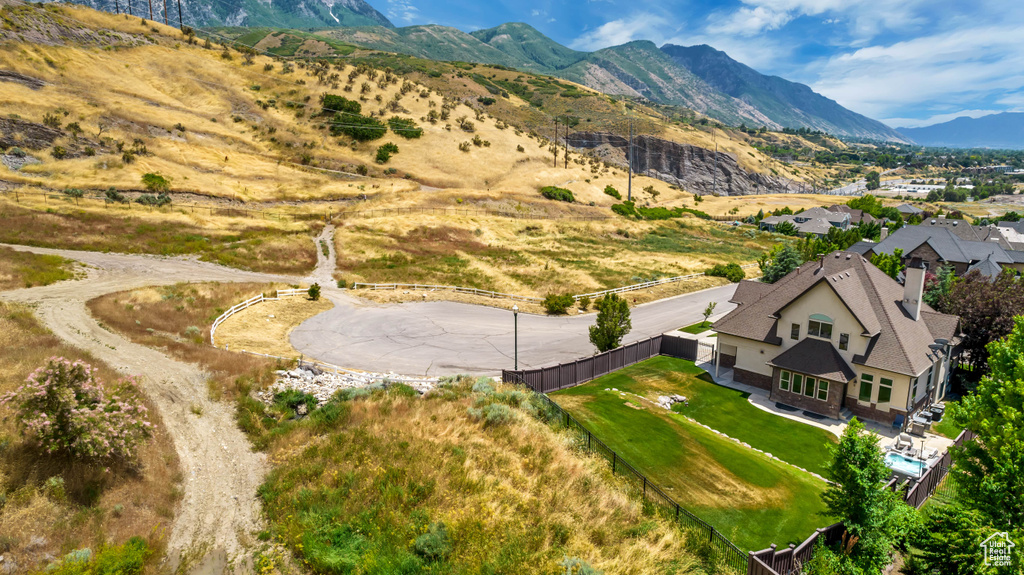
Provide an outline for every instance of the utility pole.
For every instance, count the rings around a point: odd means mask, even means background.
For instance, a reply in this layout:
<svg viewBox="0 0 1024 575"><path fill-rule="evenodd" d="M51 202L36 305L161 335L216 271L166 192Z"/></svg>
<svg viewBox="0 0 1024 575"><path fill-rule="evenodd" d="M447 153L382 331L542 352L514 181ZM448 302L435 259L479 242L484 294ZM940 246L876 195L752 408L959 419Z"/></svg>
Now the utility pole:
<svg viewBox="0 0 1024 575"><path fill-rule="evenodd" d="M568 143L569 127L570 129L568 118L566 118L565 127L566 128L565 135L565 152L564 150L565 156L565 169L568 169L568 156L569 152L568 147Z"/></svg>
<svg viewBox="0 0 1024 575"><path fill-rule="evenodd" d="M553 156L553 167L557 169L557 143L558 131L557 133L558 120L556 116L554 119L554 136L553 145L554 149Z"/></svg>
<svg viewBox="0 0 1024 575"><path fill-rule="evenodd" d="M178 11L179 15L179 28L183 31L184 26L182 12L181 4L181 0L177 0Z"/></svg>
<svg viewBox="0 0 1024 575"><path fill-rule="evenodd" d="M129 15L133 15L131 0L128 0L128 13Z"/></svg>
<svg viewBox="0 0 1024 575"><path fill-rule="evenodd" d="M153 18L152 0L147 0L149 8L149 19L152 20Z"/></svg>
<svg viewBox="0 0 1024 575"><path fill-rule="evenodd" d="M165 25L169 24L168 23L168 21L167 0L163 0L164 15Z"/></svg>
<svg viewBox="0 0 1024 575"><path fill-rule="evenodd" d="M629 122L629 131L628 154L627 152L629 168L628 169L628 182L627 201L631 201L632 178L633 170L633 128L632 119Z"/></svg>
<svg viewBox="0 0 1024 575"><path fill-rule="evenodd" d="M119 1L117 0L115 0L115 10L116 14L120 15L119 6Z"/></svg>

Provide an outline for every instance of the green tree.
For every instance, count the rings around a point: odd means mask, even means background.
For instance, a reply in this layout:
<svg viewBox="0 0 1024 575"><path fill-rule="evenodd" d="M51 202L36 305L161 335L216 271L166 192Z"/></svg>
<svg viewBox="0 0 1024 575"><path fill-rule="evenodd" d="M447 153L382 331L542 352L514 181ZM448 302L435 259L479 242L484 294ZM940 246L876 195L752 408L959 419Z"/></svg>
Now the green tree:
<svg viewBox="0 0 1024 575"><path fill-rule="evenodd" d="M594 305L599 310L595 325L589 328L590 340L600 352L618 348L622 339L632 328L628 302L616 294L612 293L605 296Z"/></svg>
<svg viewBox="0 0 1024 575"><path fill-rule="evenodd" d="M939 268L938 273L934 276L926 279L925 291L923 295L923 300L930 306L937 309L941 308L941 301L949 292L957 279L953 267L948 265L944 265Z"/></svg>
<svg viewBox="0 0 1024 575"><path fill-rule="evenodd" d="M1003 339L995 341L987 345L989 373L981 380L975 393L964 396L959 403L952 404L950 414L956 424L977 434L977 439L952 449L953 467L963 502L986 516L990 523L1001 530L1024 530L1024 316L1015 316L1013 331Z"/></svg>
<svg viewBox="0 0 1024 575"><path fill-rule="evenodd" d="M913 538L913 545L921 551L924 572L939 575L972 575L983 572L980 543L993 531L985 527L983 519L978 512L965 508L959 504L949 506L935 506L929 511L922 529L917 530Z"/></svg>
<svg viewBox="0 0 1024 575"><path fill-rule="evenodd" d="M776 233L788 236L796 236L799 232L796 226L791 222L787 221L783 221L775 226L774 231Z"/></svg>
<svg viewBox="0 0 1024 575"><path fill-rule="evenodd" d="M718 303L714 301L710 301L706 307L703 312L703 318L704 316L703 324L706 325L710 316L714 313L714 310L717 304Z"/></svg>
<svg viewBox="0 0 1024 575"><path fill-rule="evenodd" d="M822 495L827 515L839 518L847 531L846 548L855 564L866 573L877 574L889 563L892 550L905 544L905 536L916 523L916 510L904 503L900 495L885 488L884 483L892 473L884 463L877 435L868 432L860 421L854 417L847 426L838 444L829 448L833 458L827 470L829 483Z"/></svg>
<svg viewBox="0 0 1024 575"><path fill-rule="evenodd" d="M902 261L903 250L898 248L891 254L878 253L871 257L871 263L895 280L904 267Z"/></svg>
<svg viewBox="0 0 1024 575"><path fill-rule="evenodd" d="M143 185L151 192L168 192L170 185L170 180L157 173L146 173L141 178Z"/></svg>
<svg viewBox="0 0 1024 575"><path fill-rule="evenodd" d="M1013 271L1007 270L992 280L975 271L955 280L948 293L940 299L940 311L959 316L963 335L961 346L966 353L964 361L977 370L983 371L987 370L988 344L1011 333L1014 328L1014 317L1024 313L1024 293L1020 280Z"/></svg>
<svg viewBox="0 0 1024 575"><path fill-rule="evenodd" d="M762 280L766 283L774 283L787 275L798 267L802 262L799 254L795 248L788 244L780 244L759 258L758 263L762 273Z"/></svg>
<svg viewBox="0 0 1024 575"><path fill-rule="evenodd" d="M320 297L321 293L321 286L317 283L313 283L308 289L307 293L309 298L314 301L318 301Z"/></svg>
<svg viewBox="0 0 1024 575"><path fill-rule="evenodd" d="M876 190L880 188L880 174L876 171L870 171L866 176L866 190Z"/></svg>

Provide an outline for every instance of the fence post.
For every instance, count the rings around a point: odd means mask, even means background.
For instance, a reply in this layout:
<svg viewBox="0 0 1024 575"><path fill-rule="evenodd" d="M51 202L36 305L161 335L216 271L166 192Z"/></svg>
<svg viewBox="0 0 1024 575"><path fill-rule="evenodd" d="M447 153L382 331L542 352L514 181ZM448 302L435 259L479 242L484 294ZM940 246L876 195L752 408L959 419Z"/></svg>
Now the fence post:
<svg viewBox="0 0 1024 575"><path fill-rule="evenodd" d="M613 450L612 452L613 458L612 465L613 469L613 475L615 474L616 470L616 454Z"/></svg>

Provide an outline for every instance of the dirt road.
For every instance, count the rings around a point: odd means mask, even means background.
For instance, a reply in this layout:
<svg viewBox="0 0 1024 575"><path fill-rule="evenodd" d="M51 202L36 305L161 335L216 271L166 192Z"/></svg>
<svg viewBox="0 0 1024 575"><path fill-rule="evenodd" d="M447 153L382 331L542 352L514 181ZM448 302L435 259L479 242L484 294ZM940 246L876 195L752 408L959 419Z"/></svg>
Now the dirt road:
<svg viewBox="0 0 1024 575"><path fill-rule="evenodd" d="M160 352L134 343L101 327L88 311L85 304L88 300L115 291L187 281L296 281L291 278L244 272L187 260L31 248L33 252L54 254L84 262L90 266L87 279L1 293L0 298L33 305L41 322L63 340L96 356L127 375L142 375L141 387L156 404L175 443L184 476L182 501L169 538L168 556L172 561L196 551L207 551L221 563L240 557L246 546L246 540L260 528L261 516L256 490L263 480L267 467L264 454L254 452L235 422L232 404L207 400L206 376L199 367L174 360ZM190 408L194 403L202 408L202 416L195 416ZM207 566L206 572L220 572Z"/></svg>

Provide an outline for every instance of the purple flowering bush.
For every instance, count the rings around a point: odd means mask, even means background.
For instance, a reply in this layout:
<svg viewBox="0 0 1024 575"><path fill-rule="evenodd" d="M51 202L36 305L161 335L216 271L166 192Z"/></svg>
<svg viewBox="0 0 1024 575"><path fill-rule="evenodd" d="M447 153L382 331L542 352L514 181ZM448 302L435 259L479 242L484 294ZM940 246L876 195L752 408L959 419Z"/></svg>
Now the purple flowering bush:
<svg viewBox="0 0 1024 575"><path fill-rule="evenodd" d="M24 384L13 392L0 397L0 404L14 409L19 415L19 426L23 435L39 443L45 452L92 460L136 460L136 448L151 435L152 426L146 417L147 409L140 400L134 380L125 379L108 386L95 375L96 369L82 361L71 361L61 357L54 357L30 375Z"/></svg>

